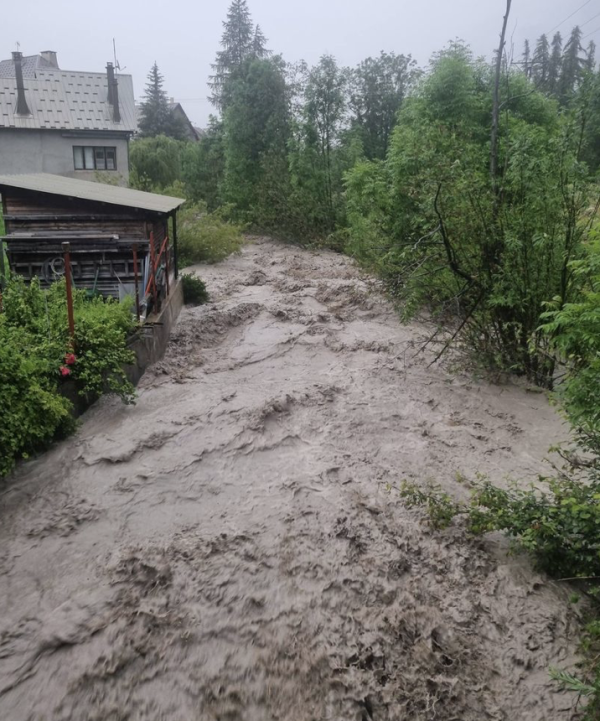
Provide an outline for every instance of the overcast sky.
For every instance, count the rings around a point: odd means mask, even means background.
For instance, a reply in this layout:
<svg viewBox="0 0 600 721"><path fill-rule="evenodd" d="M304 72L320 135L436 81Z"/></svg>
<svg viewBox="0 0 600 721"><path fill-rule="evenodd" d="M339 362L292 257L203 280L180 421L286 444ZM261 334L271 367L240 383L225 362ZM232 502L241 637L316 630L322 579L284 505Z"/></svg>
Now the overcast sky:
<svg viewBox="0 0 600 721"><path fill-rule="evenodd" d="M211 107L207 99L207 81L222 32L222 25L230 0L102 0L98 2L63 0L29 0L2 3L2 58L9 57L19 41L22 53L29 55L44 50L56 50L61 69L100 71L112 57L112 39L116 37L118 58L124 72L132 74L137 99L142 95L148 70L155 60L165 78L165 88L169 95L180 101L194 124L205 126ZM312 65L325 53L332 53L341 65L352 65L383 50L412 55L423 66L431 54L456 37L468 41L477 55L490 55L497 42L506 0L248 0L254 21L260 24L269 41L269 48L290 61L304 59ZM524 38L536 39L541 33L553 33L556 27L565 34L578 22L582 27L585 45L592 38L600 46L600 0L513 0L510 27L516 51L520 55Z"/></svg>

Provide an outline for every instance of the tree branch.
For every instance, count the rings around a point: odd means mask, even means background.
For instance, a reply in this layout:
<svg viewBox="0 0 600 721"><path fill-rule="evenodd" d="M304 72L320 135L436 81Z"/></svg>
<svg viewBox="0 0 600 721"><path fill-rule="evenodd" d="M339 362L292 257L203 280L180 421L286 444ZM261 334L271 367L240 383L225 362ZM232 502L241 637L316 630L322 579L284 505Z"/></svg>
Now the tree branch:
<svg viewBox="0 0 600 721"><path fill-rule="evenodd" d="M439 230L442 238L448 261L450 267L455 274L472 284L479 284L470 274L462 270L458 264L455 252L448 237L441 213L438 204L442 186L442 182L438 183L438 187L434 201L434 209L439 221Z"/></svg>

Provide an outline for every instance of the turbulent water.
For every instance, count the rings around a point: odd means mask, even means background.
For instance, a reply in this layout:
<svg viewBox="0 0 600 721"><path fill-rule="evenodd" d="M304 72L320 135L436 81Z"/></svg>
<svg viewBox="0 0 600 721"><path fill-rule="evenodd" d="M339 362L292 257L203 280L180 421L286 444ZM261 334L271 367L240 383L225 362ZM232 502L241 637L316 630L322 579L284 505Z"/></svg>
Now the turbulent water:
<svg viewBox="0 0 600 721"><path fill-rule="evenodd" d="M457 528L432 533L419 514L404 508L396 489L404 479L437 482L456 495L466 495L465 480L484 472L503 484L508 475L528 479L541 472L547 448L566 432L543 396L512 385L495 386L434 366L417 351L427 329L401 325L372 280L362 276L348 259L328 252L307 252L258 238L218 267L198 268L214 298L210 305L183 311L164 360L145 376L134 408L107 398L85 415L78 435L24 466L0 490L0 718L4 721L271 721L434 721L550 721L574 718L573 696L556 692L547 667L571 662L579 624L564 588L533 572L523 557L508 556L501 538L471 541Z"/></svg>

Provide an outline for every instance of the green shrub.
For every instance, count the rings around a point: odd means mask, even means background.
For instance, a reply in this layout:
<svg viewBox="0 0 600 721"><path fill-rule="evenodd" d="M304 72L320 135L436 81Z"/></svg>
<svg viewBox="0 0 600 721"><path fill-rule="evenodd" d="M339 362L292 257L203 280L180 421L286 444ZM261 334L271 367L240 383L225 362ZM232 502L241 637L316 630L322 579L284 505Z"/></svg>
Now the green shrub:
<svg viewBox="0 0 600 721"><path fill-rule="evenodd" d="M409 506L425 506L433 527L446 528L453 518L460 515L466 518L469 532L478 535L494 531L502 531L517 542L519 546L532 554L539 568L556 577L600 577L600 480L596 479L586 483L564 476L544 480L548 483L548 491L532 488L524 490L514 486L507 490L498 488L487 481L480 483L473 492L469 503L456 502L434 485L422 489L414 484L404 483L400 494Z"/></svg>
<svg viewBox="0 0 600 721"><path fill-rule="evenodd" d="M203 205L185 205L178 215L178 234L179 266L184 267L202 262L214 263L224 259L233 253L239 252L243 241L240 227L223 221L222 216L217 213L208 213Z"/></svg>
<svg viewBox="0 0 600 721"><path fill-rule="evenodd" d="M21 329L9 326L4 315L0 315L0 407L2 411L2 420L0 424L0 477L6 475L13 467L16 459L26 458L42 449L55 438L66 434L73 429L74 423L71 413L72 405L68 400L57 393L59 374L60 358L57 358L52 373L44 342L36 342L35 337Z"/></svg>
<svg viewBox="0 0 600 721"><path fill-rule="evenodd" d="M405 502L408 507L417 507L426 506L428 517L433 527L439 530L446 528L450 525L455 516L459 514L461 509L459 505L453 501L449 495L433 484L429 484L423 489L416 485L404 481L400 493Z"/></svg>
<svg viewBox="0 0 600 721"><path fill-rule="evenodd" d="M488 66L473 59L467 49L456 44L436 57L429 72L401 109L385 161L358 162L346 176L346 200L349 229L348 251L364 264L378 271L401 300L408 317L425 307L447 332L448 345L455 340L488 367L523 374L538 384L551 388L554 368L547 335L538 329L546 301L558 295L561 304L572 300L578 292L578 279L567 268L569 261L578 257L588 241L587 210L597 197L597 189L587 168L579 161L580 118L568 114L558 115L555 101L534 90L521 72L510 72L500 92L511 96L502 98L503 116L498 174L490 175L490 121L493 78Z"/></svg>
<svg viewBox="0 0 600 721"><path fill-rule="evenodd" d="M82 294L78 294L75 310L75 346L77 361L73 368L73 377L80 387L80 392L89 401L93 401L105 392L115 393L126 403L132 403L135 395L134 386L128 381L123 367L134 362L135 354L127 346L127 341L134 328L130 302L119 302L113 299L96 298L89 300Z"/></svg>
<svg viewBox="0 0 600 721"><path fill-rule="evenodd" d="M182 274L181 277L183 288L184 303L187 305L200 305L208 302L209 296L205 283L201 279L194 275L190 274Z"/></svg>
<svg viewBox="0 0 600 721"><path fill-rule="evenodd" d="M130 148L130 187L146 191L159 192L179 179L181 175L181 167L180 154L182 146L181 142L162 135L154 137L139 138L132 142Z"/></svg>
<svg viewBox="0 0 600 721"><path fill-rule="evenodd" d="M60 386L66 380L73 379L80 393L90 402L106 391L116 392L125 402L131 402L135 391L123 372L123 365L133 361L133 354L127 347L127 339L134 326L130 304L99 298L88 300L85 291L74 290L75 338L73 347L68 331L65 282L53 284L49 291L42 290L37 279L27 286L20 276L12 276L6 287L3 298L4 312L0 314L0 406L2 410L2 422L0 426L0 477L9 472L17 461L41 450L53 440L73 431L72 403L60 394Z"/></svg>
<svg viewBox="0 0 600 721"><path fill-rule="evenodd" d="M564 407L581 445L588 451L600 456L600 233L597 229L591 233L592 241L586 248L582 258L570 263L569 271L582 286L579 296L572 303L561 304L560 297L547 304L548 310L543 317L545 324L541 329L551 340L552 349L566 369L566 374L557 387L557 395Z"/></svg>
<svg viewBox="0 0 600 721"><path fill-rule="evenodd" d="M600 591L600 481L595 470L585 482L563 476L547 480L548 490L512 488L508 490L498 488L486 481L477 486L468 503L455 502L437 487L429 486L423 489L414 484L404 483L400 494L409 507L420 506L425 508L432 526L438 529L447 527L457 515L465 518L468 532L479 535L494 531L500 531L513 538L517 546L529 552L539 568L555 578L574 581L580 579L592 602L597 617ZM563 670L550 669L551 676L564 688L588 698L584 719L591 721L598 718L600 707L600 621L594 620L587 625L582 642L583 661L577 676Z"/></svg>

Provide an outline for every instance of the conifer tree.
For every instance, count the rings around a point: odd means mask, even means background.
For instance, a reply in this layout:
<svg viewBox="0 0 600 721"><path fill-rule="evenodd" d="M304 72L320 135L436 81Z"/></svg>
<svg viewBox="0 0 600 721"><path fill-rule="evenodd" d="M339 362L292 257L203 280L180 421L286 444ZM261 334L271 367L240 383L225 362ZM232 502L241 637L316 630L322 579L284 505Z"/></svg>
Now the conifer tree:
<svg viewBox="0 0 600 721"><path fill-rule="evenodd" d="M138 125L141 137L155 137L159 135L163 135L179 139L183 136L183 130L181 125L173 115L170 109L167 95L163 88L164 80L155 61L148 75L144 99L141 105L140 117Z"/></svg>
<svg viewBox="0 0 600 721"><path fill-rule="evenodd" d="M565 47L562 61L558 92L559 97L562 103L567 103L570 99L581 81L582 74L585 61L580 56L582 31L577 25L572 31L569 39Z"/></svg>
<svg viewBox="0 0 600 721"><path fill-rule="evenodd" d="M595 41L591 40L588 45L586 52L585 67L589 72L594 72L596 64L595 58L596 46Z"/></svg>
<svg viewBox="0 0 600 721"><path fill-rule="evenodd" d="M268 57L271 53L267 48L267 40L258 24L257 25L253 36L252 49L252 55L254 58L261 59Z"/></svg>
<svg viewBox="0 0 600 721"><path fill-rule="evenodd" d="M553 94L558 92L559 81L561 76L562 60L562 37L559 31L554 36L552 42L552 48L548 66L547 91Z"/></svg>
<svg viewBox="0 0 600 721"><path fill-rule="evenodd" d="M216 61L212 66L214 73L210 80L211 94L211 102L222 111L227 103L224 91L227 81L239 73L245 60L252 56L256 37L249 9L246 0L233 0L228 11L227 18L223 23L223 33L221 41L221 49L217 53ZM261 32L260 37L264 40Z"/></svg>
<svg viewBox="0 0 600 721"><path fill-rule="evenodd" d="M537 89L543 90L547 90L550 58L550 49L547 37L544 33L538 40L535 49L532 62L532 75L533 81Z"/></svg>
<svg viewBox="0 0 600 721"><path fill-rule="evenodd" d="M531 57L530 44L528 39L526 39L524 45L524 51L522 57L522 65L523 71L526 77L529 78L531 77Z"/></svg>

